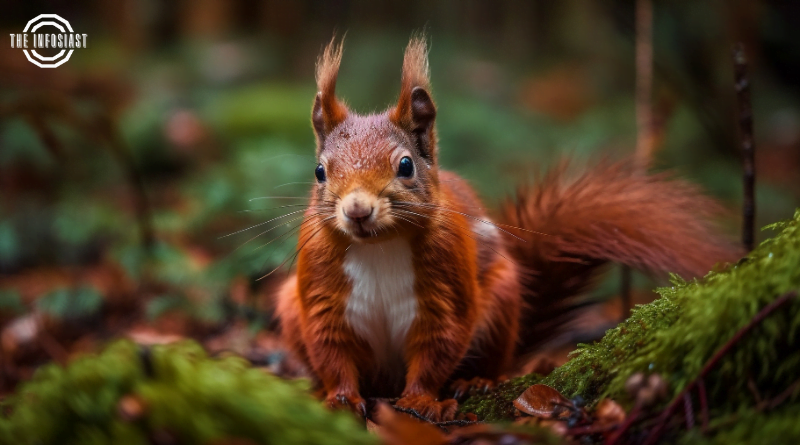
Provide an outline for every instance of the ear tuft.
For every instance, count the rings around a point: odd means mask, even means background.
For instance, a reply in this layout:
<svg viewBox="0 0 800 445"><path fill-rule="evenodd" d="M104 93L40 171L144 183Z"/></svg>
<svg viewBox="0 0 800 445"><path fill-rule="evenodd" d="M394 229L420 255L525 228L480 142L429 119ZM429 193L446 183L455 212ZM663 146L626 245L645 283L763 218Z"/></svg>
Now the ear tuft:
<svg viewBox="0 0 800 445"><path fill-rule="evenodd" d="M417 141L422 155L429 158L433 156L435 151L434 122L436 114L436 109L429 93L430 87L428 57L428 48L424 35L413 35L406 49L403 64L401 83L401 89L397 105L390 113L390 119L397 125L413 133Z"/></svg>
<svg viewBox="0 0 800 445"><path fill-rule="evenodd" d="M347 117L347 107L337 99L335 92L337 78L342 56L344 39L337 43L334 36L318 59L316 69L316 81L318 90L312 110L312 123L317 136L318 144L318 150L320 150L327 134Z"/></svg>
<svg viewBox="0 0 800 445"><path fill-rule="evenodd" d="M335 91L336 82L343 52L344 39L340 40L337 44L335 35L330 42L326 46L317 61L316 70L316 81L319 92L333 95Z"/></svg>

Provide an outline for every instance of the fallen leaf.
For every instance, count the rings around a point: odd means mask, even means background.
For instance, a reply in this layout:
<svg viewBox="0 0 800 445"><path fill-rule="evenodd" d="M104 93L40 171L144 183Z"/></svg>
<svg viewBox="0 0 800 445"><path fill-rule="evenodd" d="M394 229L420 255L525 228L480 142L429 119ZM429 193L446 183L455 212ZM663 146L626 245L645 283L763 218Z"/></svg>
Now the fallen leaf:
<svg viewBox="0 0 800 445"><path fill-rule="evenodd" d="M535 417L548 418L565 418L570 416L570 408L574 408L574 404L555 389L546 385L538 384L531 386L516 399L512 404L520 411Z"/></svg>
<svg viewBox="0 0 800 445"><path fill-rule="evenodd" d="M376 419L377 421L377 426L374 430L386 445L443 445L447 443L445 436L436 426L416 420L405 414L399 413L385 403L380 403L377 407Z"/></svg>
<svg viewBox="0 0 800 445"><path fill-rule="evenodd" d="M130 394L122 397L117 405L117 411L122 419L127 422L133 422L139 420L145 412L146 406L144 401L140 397Z"/></svg>
<svg viewBox="0 0 800 445"><path fill-rule="evenodd" d="M626 417L626 411L617 403L610 399L603 399L598 404L595 413L595 415L599 422L607 424L615 424L622 423Z"/></svg>

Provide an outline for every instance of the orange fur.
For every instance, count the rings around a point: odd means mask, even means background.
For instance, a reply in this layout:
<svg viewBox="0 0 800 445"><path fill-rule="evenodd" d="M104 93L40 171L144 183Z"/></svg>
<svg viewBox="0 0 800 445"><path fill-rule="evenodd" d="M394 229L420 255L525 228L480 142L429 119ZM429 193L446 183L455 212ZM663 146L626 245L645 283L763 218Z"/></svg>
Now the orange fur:
<svg viewBox="0 0 800 445"><path fill-rule="evenodd" d="M401 396L398 405L414 409L433 419L452 419L457 405L454 400L439 400L442 388L452 379L477 377L492 380L509 371L521 342L537 344L545 334L535 328L566 314L570 297L585 289L594 270L612 260L650 271L673 271L691 276L703 273L717 261L731 259L735 252L715 237L706 217L716 205L687 184L657 176L639 176L623 164L599 166L565 186L560 168L535 186L520 189L517 199L502 206L503 223L547 234L507 229L492 223L470 186L456 175L438 170L433 122L436 112L429 90L425 41L414 37L406 50L400 96L396 105L379 114L362 116L347 112L333 94L342 47L327 46L316 71L320 92L313 116L318 138L317 157L327 176L314 185L298 243L297 271L281 289L277 308L286 345L311 367L331 406L365 410L364 396ZM392 369L382 368L367 338L360 337L348 318L349 298L370 276L347 275L344 267L353 243L378 244L398 239L410 245L413 279L413 320L402 340L402 365ZM355 197L372 212L364 222L355 222L346 216L347 197ZM414 176L400 176L400 161L407 158L414 164ZM367 310L396 310L376 306Z"/></svg>
<svg viewBox="0 0 800 445"><path fill-rule="evenodd" d="M316 81L318 91L312 111L312 121L319 141L322 134L329 132L346 118L348 111L346 107L336 96L335 91L338 74L343 52L343 39L337 45L334 37L325 48L317 62L316 71Z"/></svg>
<svg viewBox="0 0 800 445"><path fill-rule="evenodd" d="M423 36L413 36L406 49L403 62L401 82L401 88L397 106L390 112L390 119L399 125L406 127L410 125L411 92L415 87L430 88L428 56L427 55L428 51L426 41Z"/></svg>
<svg viewBox="0 0 800 445"><path fill-rule="evenodd" d="M719 204L700 193L696 186L664 175L638 175L632 162L609 163L604 162L570 179L568 164L564 163L548 172L537 184L520 187L515 200L507 200L502 206L501 219L504 223L537 232L516 232L527 242L521 243L507 240L515 258L528 269L523 277L523 298L529 307L524 318L521 343L526 350L531 350L559 334L572 310L581 303L573 298L584 291L599 268L609 262L622 263L650 273L674 272L687 278L705 275L716 261L731 260L741 253L730 243L718 237L710 219L722 212Z"/></svg>

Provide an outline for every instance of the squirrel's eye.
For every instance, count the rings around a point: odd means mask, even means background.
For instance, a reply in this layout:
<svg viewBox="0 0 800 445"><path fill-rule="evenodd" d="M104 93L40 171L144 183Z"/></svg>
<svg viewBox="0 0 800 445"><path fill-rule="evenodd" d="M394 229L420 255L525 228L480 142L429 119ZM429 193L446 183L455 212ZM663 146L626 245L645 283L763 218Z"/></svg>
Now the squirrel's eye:
<svg viewBox="0 0 800 445"><path fill-rule="evenodd" d="M325 170L322 164L318 164L318 165L315 170L315 174L316 178L319 182L323 182L327 179L326 178Z"/></svg>
<svg viewBox="0 0 800 445"><path fill-rule="evenodd" d="M413 176L414 170L414 166L413 162L410 157L406 156L401 159L398 168L397 172L397 176L400 177L409 178Z"/></svg>

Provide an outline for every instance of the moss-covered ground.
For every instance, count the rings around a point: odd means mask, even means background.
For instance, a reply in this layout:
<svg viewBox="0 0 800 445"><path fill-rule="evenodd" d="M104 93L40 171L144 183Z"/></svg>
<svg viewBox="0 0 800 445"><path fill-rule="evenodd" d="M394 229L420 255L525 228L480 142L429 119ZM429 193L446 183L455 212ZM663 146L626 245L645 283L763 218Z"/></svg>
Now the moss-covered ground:
<svg viewBox="0 0 800 445"><path fill-rule="evenodd" d="M702 279L689 282L673 277L672 286L658 289L660 298L650 304L638 306L629 319L607 332L603 339L593 344L579 346L568 362L544 378L530 375L505 382L489 395L472 397L462 405L462 410L475 413L484 420L495 421L512 418L513 410L510 402L532 383L543 383L554 387L568 397L582 395L590 405L605 397L614 398L629 406L632 402L624 389L626 380L635 373L658 374L668 382L670 395L674 397L698 376L705 363L764 307L787 292L800 289L800 211L796 211L793 219L766 227L778 233L764 242L740 262L720 272L712 272ZM799 391L795 390L771 413L757 402L775 400L800 378L800 301L796 298L758 324L731 349L703 380L708 393L712 425L725 432L702 438L710 443L735 443L720 438L732 435L743 438L760 428L770 428L774 434L791 434L800 438L800 427L796 417ZM725 422L736 423L735 428L723 428ZM691 441L696 431L683 438Z"/></svg>
<svg viewBox="0 0 800 445"><path fill-rule="evenodd" d="M301 383L284 381L251 366L245 360L232 357L221 359L210 359L197 344L191 342L155 347L147 352L130 342L117 342L99 356L88 356L63 368L53 365L40 369L34 379L22 386L15 396L4 402L4 409L12 411L9 417L0 419L0 444L136 444L167 443L189 444L234 443L264 444L369 444L377 441L347 412L331 412L311 396Z"/></svg>

